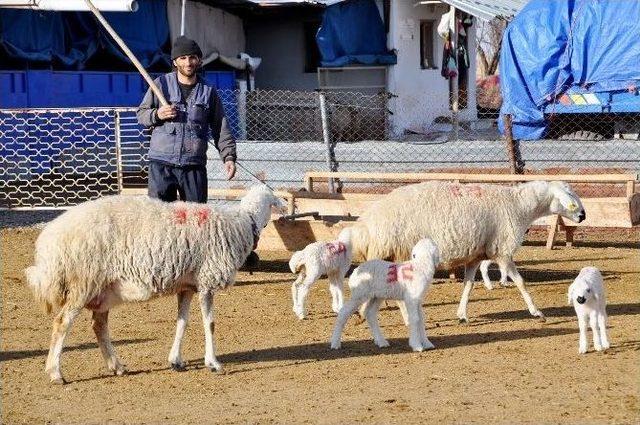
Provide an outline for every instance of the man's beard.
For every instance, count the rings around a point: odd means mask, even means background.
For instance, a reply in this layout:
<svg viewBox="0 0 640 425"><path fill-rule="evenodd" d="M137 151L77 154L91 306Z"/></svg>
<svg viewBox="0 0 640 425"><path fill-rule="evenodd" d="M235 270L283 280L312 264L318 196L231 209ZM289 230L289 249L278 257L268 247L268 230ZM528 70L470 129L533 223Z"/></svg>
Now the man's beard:
<svg viewBox="0 0 640 425"><path fill-rule="evenodd" d="M197 68L196 67L192 68L191 72L186 71L186 67L177 67L178 72L184 76L189 78L193 77L196 73Z"/></svg>

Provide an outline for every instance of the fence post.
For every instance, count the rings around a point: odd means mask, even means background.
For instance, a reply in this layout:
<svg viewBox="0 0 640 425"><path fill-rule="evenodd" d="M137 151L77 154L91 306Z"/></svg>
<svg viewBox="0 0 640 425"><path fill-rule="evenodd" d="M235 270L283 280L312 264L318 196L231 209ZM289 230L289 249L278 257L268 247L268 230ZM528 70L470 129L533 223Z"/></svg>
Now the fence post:
<svg viewBox="0 0 640 425"><path fill-rule="evenodd" d="M117 182L118 190L118 194L121 194L123 189L123 172L122 167L121 144L121 128L120 111L115 110L115 136L116 158Z"/></svg>
<svg viewBox="0 0 640 425"><path fill-rule="evenodd" d="M513 139L512 124L512 117L509 113L504 115L504 120L505 138L507 146L507 150L510 162L511 172L513 174L523 174L524 170L524 163L522 162L519 144L519 142Z"/></svg>
<svg viewBox="0 0 640 425"><path fill-rule="evenodd" d="M327 149L326 156L328 171L333 171L332 163L334 162L334 154L330 138L328 118L326 108L326 104L325 93L318 90L320 111L321 115L323 138ZM335 193L334 183L334 179L330 178L328 181L329 190L331 193Z"/></svg>

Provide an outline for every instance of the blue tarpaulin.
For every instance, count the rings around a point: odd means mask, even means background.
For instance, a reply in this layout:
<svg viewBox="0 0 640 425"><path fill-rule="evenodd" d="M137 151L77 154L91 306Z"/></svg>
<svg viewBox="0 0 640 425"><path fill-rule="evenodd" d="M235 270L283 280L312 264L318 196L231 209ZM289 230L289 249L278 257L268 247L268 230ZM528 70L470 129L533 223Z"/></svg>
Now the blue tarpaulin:
<svg viewBox="0 0 640 425"><path fill-rule="evenodd" d="M344 66L350 64L395 64L397 60L396 55L387 49L385 29L377 7L374 0L352 0L335 4L326 8L321 26L316 36L317 44L322 57L321 66L334 67Z"/></svg>
<svg viewBox="0 0 640 425"><path fill-rule="evenodd" d="M520 12L508 26L503 36L500 63L501 92L503 100L501 115L511 114L513 118L513 136L517 139L538 139L546 137L547 123L544 114L544 107L574 86L594 92L613 92L640 86L640 0L617 1L613 0L531 0Z"/></svg>
<svg viewBox="0 0 640 425"><path fill-rule="evenodd" d="M0 45L12 58L27 62L48 62L63 69L82 69L87 61L100 49L104 49L110 56L126 62L130 62L111 37L90 12L61 12L9 9L1 8L0 13ZM139 8L136 12L115 12L103 13L106 19L133 52L143 66L148 67L157 63L164 63L168 66L170 62L167 54L163 53L162 48L169 38L169 30L166 0L138 0Z"/></svg>

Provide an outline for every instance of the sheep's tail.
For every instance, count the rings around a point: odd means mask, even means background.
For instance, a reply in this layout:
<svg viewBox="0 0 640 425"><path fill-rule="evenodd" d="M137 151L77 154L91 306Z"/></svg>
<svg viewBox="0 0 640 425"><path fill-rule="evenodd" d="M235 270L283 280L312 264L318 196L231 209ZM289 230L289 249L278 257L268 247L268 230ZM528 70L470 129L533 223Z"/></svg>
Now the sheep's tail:
<svg viewBox="0 0 640 425"><path fill-rule="evenodd" d="M54 306L60 306L64 303L62 283L58 281L50 279L50 277L39 268L36 266L32 266L25 269L25 271L27 282L31 289L37 302L41 304L48 315L52 312Z"/></svg>
<svg viewBox="0 0 640 425"><path fill-rule="evenodd" d="M292 273L298 273L304 265L304 255L303 251L296 251L292 256L289 262L289 267Z"/></svg>

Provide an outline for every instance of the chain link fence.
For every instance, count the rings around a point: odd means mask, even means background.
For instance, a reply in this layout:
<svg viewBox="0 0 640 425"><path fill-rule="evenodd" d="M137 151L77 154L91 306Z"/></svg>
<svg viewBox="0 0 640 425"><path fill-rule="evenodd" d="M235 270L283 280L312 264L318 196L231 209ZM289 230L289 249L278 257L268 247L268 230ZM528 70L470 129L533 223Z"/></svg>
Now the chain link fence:
<svg viewBox="0 0 640 425"><path fill-rule="evenodd" d="M478 85L472 93L459 93L460 111L452 112L447 99L433 99L421 94L399 97L389 93L368 94L344 91L220 91L230 127L237 140L238 159L242 166L233 182L226 181L216 149L209 149L209 186L215 188L232 188L248 186L256 180L245 169L276 188L297 189L303 186L303 174L308 171L429 172L454 172L511 173L515 162L521 172L546 174L636 172L640 170L640 112L634 112L630 105L637 93L630 89L612 100L573 92L553 100L543 110L548 124L543 139L512 141L498 130L499 89L491 85ZM146 187L149 132L137 124L134 108L102 109L0 111L0 207L62 207L117 192L124 187ZM345 182L341 189L347 191L386 191L392 186Z"/></svg>

